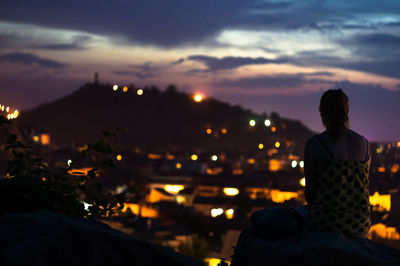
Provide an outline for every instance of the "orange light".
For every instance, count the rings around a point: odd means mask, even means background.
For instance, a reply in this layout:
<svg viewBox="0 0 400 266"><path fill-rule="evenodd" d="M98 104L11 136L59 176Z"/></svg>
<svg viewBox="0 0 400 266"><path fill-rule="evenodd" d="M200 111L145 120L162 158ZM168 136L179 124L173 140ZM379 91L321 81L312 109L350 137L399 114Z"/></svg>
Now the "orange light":
<svg viewBox="0 0 400 266"><path fill-rule="evenodd" d="M39 136L35 136L37 135L33 136L34 143L35 142L39 142Z"/></svg>
<svg viewBox="0 0 400 266"><path fill-rule="evenodd" d="M255 162L255 159L253 158L249 158L248 160L247 158L247 163L252 164L256 163Z"/></svg>
<svg viewBox="0 0 400 266"><path fill-rule="evenodd" d="M212 134L212 129L208 128L206 131L206 132L208 135Z"/></svg>
<svg viewBox="0 0 400 266"><path fill-rule="evenodd" d="M118 154L116 157L117 160L120 161L122 160L122 155Z"/></svg>
<svg viewBox="0 0 400 266"><path fill-rule="evenodd" d="M282 161L275 159L270 159L269 162L269 170L272 172L278 171L282 169L283 167L283 165Z"/></svg>
<svg viewBox="0 0 400 266"><path fill-rule="evenodd" d="M276 127L274 126L272 127L271 128L271 132L275 133L276 131Z"/></svg>
<svg viewBox="0 0 400 266"><path fill-rule="evenodd" d="M193 100L198 103L204 100L204 96L201 94L197 93L193 95Z"/></svg>
<svg viewBox="0 0 400 266"><path fill-rule="evenodd" d="M391 173L397 173L399 171L400 167L400 165L397 163L396 163L392 165L391 169Z"/></svg>
<svg viewBox="0 0 400 266"><path fill-rule="evenodd" d="M163 157L159 154L149 153L148 156L149 159L160 159Z"/></svg>
<svg viewBox="0 0 400 266"><path fill-rule="evenodd" d="M180 163L176 163L176 167L177 169L181 169L182 168L182 164Z"/></svg>
<svg viewBox="0 0 400 266"><path fill-rule="evenodd" d="M128 91L128 87L124 86L126 87L123 87L123 92L127 92Z"/></svg>
<svg viewBox="0 0 400 266"><path fill-rule="evenodd" d="M235 175L242 175L243 174L243 170L241 169L236 169L232 171L232 174Z"/></svg>
<svg viewBox="0 0 400 266"><path fill-rule="evenodd" d="M221 131L222 134L227 134L227 129L225 128L224 127Z"/></svg>
<svg viewBox="0 0 400 266"><path fill-rule="evenodd" d="M379 167L378 168L378 172L380 173L384 173L386 171L385 167L381 167L383 166Z"/></svg>
<svg viewBox="0 0 400 266"><path fill-rule="evenodd" d="M232 219L234 215L234 210L232 209L227 209L225 212L227 219Z"/></svg>
<svg viewBox="0 0 400 266"><path fill-rule="evenodd" d="M48 134L42 134L41 137L41 144L44 145L49 145L50 143L50 135Z"/></svg>

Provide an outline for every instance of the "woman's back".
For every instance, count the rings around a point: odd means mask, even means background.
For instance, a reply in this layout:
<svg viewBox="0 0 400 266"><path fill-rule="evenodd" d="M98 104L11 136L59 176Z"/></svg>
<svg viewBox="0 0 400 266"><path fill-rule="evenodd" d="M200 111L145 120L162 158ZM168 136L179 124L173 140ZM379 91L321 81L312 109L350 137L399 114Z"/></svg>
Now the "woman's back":
<svg viewBox="0 0 400 266"><path fill-rule="evenodd" d="M325 132L310 139L305 148L306 175L308 184L306 188L306 198L310 206L310 216L319 228L323 230L333 231L353 235L363 235L367 233L370 225L369 192L368 188L369 182L368 176L369 162L369 153L368 142L364 137L349 129L345 129L339 137L335 140L330 136L329 132Z"/></svg>

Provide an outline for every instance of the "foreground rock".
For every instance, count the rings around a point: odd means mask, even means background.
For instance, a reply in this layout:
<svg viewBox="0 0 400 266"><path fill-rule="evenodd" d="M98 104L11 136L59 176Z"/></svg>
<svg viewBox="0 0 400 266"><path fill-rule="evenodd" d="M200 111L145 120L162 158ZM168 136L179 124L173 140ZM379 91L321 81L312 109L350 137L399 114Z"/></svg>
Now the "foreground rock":
<svg viewBox="0 0 400 266"><path fill-rule="evenodd" d="M201 263L164 247L155 245L139 239L134 238L116 230L112 229L108 226L99 222L80 219L72 219L61 215L45 212L36 212L38 213L19 214L0 216L0 265L38 265L42 266L53 265L63 266L82 265L164 265L202 265Z"/></svg>
<svg viewBox="0 0 400 266"><path fill-rule="evenodd" d="M374 243L367 239L355 239L346 237L337 233L325 232L310 232L294 237L289 237L273 241L269 241L261 239L255 236L253 232L249 231L243 231L239 238L235 251L233 259L232 266L243 265L253 266L264 265L400 265L400 250L393 249L386 246Z"/></svg>

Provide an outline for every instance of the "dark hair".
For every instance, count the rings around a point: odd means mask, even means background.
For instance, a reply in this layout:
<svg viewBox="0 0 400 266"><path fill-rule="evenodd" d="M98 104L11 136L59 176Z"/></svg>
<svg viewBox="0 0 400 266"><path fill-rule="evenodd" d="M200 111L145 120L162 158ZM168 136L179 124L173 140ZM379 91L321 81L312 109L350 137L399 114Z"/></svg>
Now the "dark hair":
<svg viewBox="0 0 400 266"><path fill-rule="evenodd" d="M345 128L349 126L349 120L348 116L349 108L349 100L346 94L340 89L335 90L329 90L324 93L321 98L320 103L319 109L322 119L324 125L327 129L333 139L337 140L343 132Z"/></svg>

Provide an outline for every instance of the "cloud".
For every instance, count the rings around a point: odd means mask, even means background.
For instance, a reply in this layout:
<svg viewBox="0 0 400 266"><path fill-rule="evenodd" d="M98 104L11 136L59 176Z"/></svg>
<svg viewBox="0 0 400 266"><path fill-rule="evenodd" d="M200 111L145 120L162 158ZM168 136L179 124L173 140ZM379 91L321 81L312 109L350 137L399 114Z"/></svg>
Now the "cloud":
<svg viewBox="0 0 400 266"><path fill-rule="evenodd" d="M31 45L31 47L28 46L27 48L32 48L48 50L82 50L86 49L86 44L92 39L88 36L83 35L79 35L74 37L73 41L69 43L58 43L60 42L54 43L50 43L38 45Z"/></svg>
<svg viewBox="0 0 400 266"><path fill-rule="evenodd" d="M287 60L283 58L277 59L269 59L261 57L256 58L246 57L234 57L230 56L221 58L214 57L202 55L192 55L187 58L187 60L198 61L203 63L206 65L207 69L201 71L210 72L224 70L229 70L237 68L246 65L267 64L271 63L275 64L279 64L287 62Z"/></svg>
<svg viewBox="0 0 400 266"><path fill-rule="evenodd" d="M0 62L6 62L22 64L29 65L38 65L45 68L62 68L67 66L66 64L58 62L54 60L42 58L30 53L7 53L5 54L0 54Z"/></svg>
<svg viewBox="0 0 400 266"><path fill-rule="evenodd" d="M140 79L146 79L154 77L160 74L158 73L159 67L153 66L149 64L151 63L145 63L147 64L130 65L131 70L130 68L129 70L125 70L113 71L113 73L117 75L128 76L132 76L136 77Z"/></svg>
<svg viewBox="0 0 400 266"><path fill-rule="evenodd" d="M387 16L391 15L395 18L400 10L400 5L395 1L374 1L370 0L359 2L341 0L333 1L267 1L251 0L247 1L237 0L211 0L195 1L177 0L115 1L98 0L95 5L90 1L80 1L76 0L64 1L37 0L33 2L26 0L17 1L11 0L3 0L0 4L0 16L3 21L26 23L56 28L80 30L110 36L121 36L133 43L150 44L163 47L171 47L188 44L196 45L207 39L215 36L222 31L228 29L259 30L295 30L299 29L338 30L353 27L359 29L363 26L370 29L377 26L381 27L398 23L398 21L388 20Z"/></svg>

